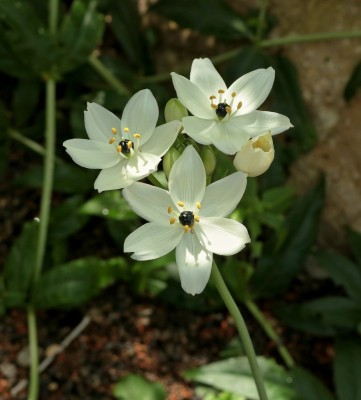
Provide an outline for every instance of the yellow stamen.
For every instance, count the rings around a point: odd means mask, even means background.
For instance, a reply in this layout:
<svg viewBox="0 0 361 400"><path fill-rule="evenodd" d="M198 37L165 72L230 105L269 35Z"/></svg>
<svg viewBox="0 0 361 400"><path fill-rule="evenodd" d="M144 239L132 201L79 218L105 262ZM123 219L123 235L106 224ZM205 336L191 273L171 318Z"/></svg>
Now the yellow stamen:
<svg viewBox="0 0 361 400"><path fill-rule="evenodd" d="M135 133L133 136L134 138L139 139L141 138L141 134Z"/></svg>
<svg viewBox="0 0 361 400"><path fill-rule="evenodd" d="M122 152L122 146L118 145L116 150L118 151L116 152L120 152L118 153Z"/></svg>
<svg viewBox="0 0 361 400"><path fill-rule="evenodd" d="M211 100L217 99L216 98L216 96L213 95L208 98Z"/></svg>
<svg viewBox="0 0 361 400"><path fill-rule="evenodd" d="M184 202L180 201L179 200L177 204L181 207L184 207Z"/></svg>
<svg viewBox="0 0 361 400"><path fill-rule="evenodd" d="M113 127L114 128L111 128L112 133L115 135L117 134L117 129Z"/></svg>
<svg viewBox="0 0 361 400"><path fill-rule="evenodd" d="M216 109L217 109L217 106L215 104L211 104L211 108Z"/></svg>
<svg viewBox="0 0 361 400"><path fill-rule="evenodd" d="M173 218L170 218L170 224L172 224L173 225L176 221L177 219L175 217L171 217Z"/></svg>
<svg viewBox="0 0 361 400"><path fill-rule="evenodd" d="M111 144L113 144L114 143L116 139L114 137L110 139L108 143Z"/></svg>
<svg viewBox="0 0 361 400"><path fill-rule="evenodd" d="M231 114L231 107L230 106L226 106L225 108L227 113L230 114Z"/></svg>
<svg viewBox="0 0 361 400"><path fill-rule="evenodd" d="M201 203L200 202L196 202L196 205L197 209L201 209Z"/></svg>
<svg viewBox="0 0 361 400"><path fill-rule="evenodd" d="M187 225L185 225L184 228L185 233L187 233L190 229L191 228Z"/></svg>
<svg viewBox="0 0 361 400"><path fill-rule="evenodd" d="M236 92L232 92L231 96L234 97L236 96Z"/></svg>
<svg viewBox="0 0 361 400"><path fill-rule="evenodd" d="M221 89L219 89L218 92L219 94L223 94L225 91Z"/></svg>
<svg viewBox="0 0 361 400"><path fill-rule="evenodd" d="M242 106L242 102L239 102L237 106L238 111Z"/></svg>
<svg viewBox="0 0 361 400"><path fill-rule="evenodd" d="M196 222L200 222L200 217L198 215L194 215L194 219Z"/></svg>
<svg viewBox="0 0 361 400"><path fill-rule="evenodd" d="M172 208L169 206L167 209L168 214L170 214L172 212Z"/></svg>
<svg viewBox="0 0 361 400"><path fill-rule="evenodd" d="M129 132L129 128L125 127L124 130L124 132L127 132L125 133Z"/></svg>
<svg viewBox="0 0 361 400"><path fill-rule="evenodd" d="M127 142L127 146L129 150L130 149L132 148L132 141L128 141L130 142Z"/></svg>

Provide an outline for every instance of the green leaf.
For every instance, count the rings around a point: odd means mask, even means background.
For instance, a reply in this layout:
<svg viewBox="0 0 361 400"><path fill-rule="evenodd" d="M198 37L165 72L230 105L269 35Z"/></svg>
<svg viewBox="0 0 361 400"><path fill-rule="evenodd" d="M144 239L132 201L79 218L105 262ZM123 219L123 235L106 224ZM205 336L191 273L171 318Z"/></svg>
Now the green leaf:
<svg viewBox="0 0 361 400"><path fill-rule="evenodd" d="M283 322L292 328L308 332L316 335L325 336L331 336L341 331L348 331L355 330L361 319L361 306L356 304L348 298L331 296L313 300L300 305L285 306L277 308L276 312Z"/></svg>
<svg viewBox="0 0 361 400"><path fill-rule="evenodd" d="M361 62L356 65L356 66L349 80L346 85L344 92L344 96L347 101L348 101L353 97L354 97L358 90L360 89L361 85Z"/></svg>
<svg viewBox="0 0 361 400"><path fill-rule="evenodd" d="M150 9L178 23L181 27L193 29L207 35L211 35L226 40L243 38L247 29L244 19L239 15L223 0L168 0L160 0L153 6Z"/></svg>
<svg viewBox="0 0 361 400"><path fill-rule="evenodd" d="M351 247L356 260L358 269L361 271L361 234L355 231L351 230L348 233L348 235L349 243Z"/></svg>
<svg viewBox="0 0 361 400"><path fill-rule="evenodd" d="M9 122L3 102L0 99L0 172L4 172L7 166L8 162L9 139L8 135L7 134Z"/></svg>
<svg viewBox="0 0 361 400"><path fill-rule="evenodd" d="M240 357L238 358L231 358L224 361L220 361L195 369L186 371L185 376L187 379L214 387L220 390L242 395L251 400L258 400L259 398L252 373L250 369L247 357ZM256 357L259 365L269 399L286 400L297 400L296 394L292 388L292 380L288 372L271 360L260 357Z"/></svg>
<svg viewBox="0 0 361 400"><path fill-rule="evenodd" d="M335 398L329 390L324 386L322 382L309 372L301 367L294 367L291 371L292 376L293 380L293 384L295 391L301 400L335 400Z"/></svg>
<svg viewBox="0 0 361 400"><path fill-rule="evenodd" d="M32 80L20 80L18 83L13 96L13 101L14 121L17 127L23 126L34 113L36 107L38 103L39 99L41 84L40 86L40 81Z"/></svg>
<svg viewBox="0 0 361 400"><path fill-rule="evenodd" d="M126 201L122 196L121 191L107 191L95 196L87 202L81 207L80 212L85 215L94 215L99 216L110 219L121 221L136 220L139 218L131 209Z"/></svg>
<svg viewBox="0 0 361 400"><path fill-rule="evenodd" d="M318 255L318 259L328 272L335 283L343 286L347 293L361 306L361 272L358 266L353 263L346 258L334 252L323 252Z"/></svg>
<svg viewBox="0 0 361 400"><path fill-rule="evenodd" d="M57 68L59 72L65 72L73 69L86 62L91 53L96 47L102 36L104 25L104 20L102 16L96 12L96 1L74 0L71 5L70 11L65 18L59 32L58 37L59 45L62 50L62 54L57 64Z"/></svg>
<svg viewBox="0 0 361 400"><path fill-rule="evenodd" d="M39 224L36 220L25 224L20 236L16 240L5 263L4 272L4 285L6 289L5 294L5 302L8 307L19 306L23 304L26 300L34 274L37 254L38 232Z"/></svg>
<svg viewBox="0 0 361 400"><path fill-rule="evenodd" d="M262 193L262 202L264 203L264 207L274 213L282 213L288 210L295 198L295 193L294 189L290 186L286 186L282 185L282 186L269 189Z"/></svg>
<svg viewBox="0 0 361 400"><path fill-rule="evenodd" d="M360 378L361 362L361 345L359 337L349 338L343 338L341 337L336 340L335 350L336 354L334 361L334 378L338 400L361 400L361 382Z"/></svg>
<svg viewBox="0 0 361 400"><path fill-rule="evenodd" d="M166 395L165 390L161 384L155 382L151 382L140 376L131 374L118 381L114 388L113 394L117 400L166 400Z"/></svg>
<svg viewBox="0 0 361 400"><path fill-rule="evenodd" d="M324 184L322 182L305 196L297 201L286 218L285 223L285 233L280 232L278 237L268 243L268 247L264 252L265 256L260 259L251 282L254 293L259 296L269 296L277 294L284 291L302 268L316 238L317 231L320 213L324 202Z"/></svg>

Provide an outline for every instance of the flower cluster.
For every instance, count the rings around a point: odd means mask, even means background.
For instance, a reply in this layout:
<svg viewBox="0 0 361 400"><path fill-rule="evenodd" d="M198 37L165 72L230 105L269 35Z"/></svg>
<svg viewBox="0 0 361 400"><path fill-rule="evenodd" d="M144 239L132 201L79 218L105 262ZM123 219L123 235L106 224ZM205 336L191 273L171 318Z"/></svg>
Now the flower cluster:
<svg viewBox="0 0 361 400"><path fill-rule="evenodd" d="M209 279L214 254L233 255L241 251L250 240L247 230L241 223L226 217L236 208L244 193L248 176L256 176L266 171L274 157L272 135L282 132L292 126L288 118L280 114L257 110L269 94L274 80L273 68L255 70L241 77L228 88L209 59L197 59L193 62L189 80L177 74L171 73L178 100L174 99L169 102L166 109L166 123L156 127L159 113L155 98L149 90L142 90L135 94L126 105L121 119L98 104L89 103L85 115L85 126L89 139L70 139L63 143L67 151L76 163L86 168L101 169L94 186L98 191L123 189L123 195L133 210L148 222L129 235L124 242L124 252L133 253L132 258L138 260L150 260L163 256L174 249L182 287L186 292L194 295L203 291ZM204 159L213 154L210 144L226 154L235 155L234 165L238 171L207 186L206 181L215 166L215 159L210 169ZM168 182L168 191L139 181L156 171L162 156L167 153L164 168ZM192 145L187 145L182 154L172 146L177 139L182 127L185 134L198 143L205 146L201 157ZM193 114L189 117L186 108Z"/></svg>

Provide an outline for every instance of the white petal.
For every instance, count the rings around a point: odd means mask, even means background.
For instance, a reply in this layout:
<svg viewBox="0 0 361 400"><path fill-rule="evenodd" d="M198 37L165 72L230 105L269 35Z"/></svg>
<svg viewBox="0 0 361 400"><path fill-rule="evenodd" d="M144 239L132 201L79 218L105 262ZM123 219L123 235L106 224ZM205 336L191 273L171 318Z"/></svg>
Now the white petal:
<svg viewBox="0 0 361 400"><path fill-rule="evenodd" d="M178 244L185 232L177 226L168 226L160 225L155 222L150 222L142 226L128 236L124 243L124 252L134 252L134 254L130 257L137 260L149 260L161 257L174 249Z"/></svg>
<svg viewBox="0 0 361 400"><path fill-rule="evenodd" d="M129 178L126 173L126 167L127 160L122 161L113 167L102 170L98 176L94 184L94 188L100 192L107 190L111 190L120 189L124 188L132 184L134 180Z"/></svg>
<svg viewBox="0 0 361 400"><path fill-rule="evenodd" d="M232 92L236 92L236 96L234 100L235 106L240 102L242 102L242 107L237 111L237 115L245 114L255 110L265 101L271 90L274 81L275 75L274 69L270 67L267 69L258 69L244 75L234 82L229 88L226 94L228 102L231 97Z"/></svg>
<svg viewBox="0 0 361 400"><path fill-rule="evenodd" d="M134 180L138 180L142 179L157 170L157 166L161 160L161 158L155 155L147 153L143 153L138 152L138 153L133 155L129 160L127 164L126 171L127 169L127 174L130 178Z"/></svg>
<svg viewBox="0 0 361 400"><path fill-rule="evenodd" d="M118 155L114 146L106 143L84 139L71 139L64 142L63 144L67 152L77 164L85 168L98 169L108 168L117 164L120 160Z"/></svg>
<svg viewBox="0 0 361 400"><path fill-rule="evenodd" d="M227 89L226 84L209 59L205 58L206 59L195 59L192 64L190 76L190 81L199 87L204 93L208 98L212 95L216 95L218 98L218 90L222 89L222 90L226 91Z"/></svg>
<svg viewBox="0 0 361 400"><path fill-rule="evenodd" d="M194 115L200 118L211 119L215 119L216 115L214 111L210 105L211 103L209 98L193 83L187 79L182 76L175 73L171 73L173 84L175 88L178 98L183 105Z"/></svg>
<svg viewBox="0 0 361 400"><path fill-rule="evenodd" d="M206 119L202 119L197 117L189 116L182 119L184 130L187 134L197 142L201 144L211 144L212 142L209 137L210 130L214 127L217 122L213 120Z"/></svg>
<svg viewBox="0 0 361 400"><path fill-rule="evenodd" d="M194 146L188 146L180 157L174 163L169 176L169 192L175 204L176 204L180 201L184 202L184 208L178 207L179 211L191 211L196 209L196 203L201 202L204 194L206 183L206 177L204 167L201 158L193 147Z"/></svg>
<svg viewBox="0 0 361 400"><path fill-rule="evenodd" d="M212 217L214 218L205 217L200 219L199 223L195 224L194 230L202 245L210 252L221 255L232 255L237 253L245 247L245 244L250 242L250 238L247 230L244 225L236 221L226 218Z"/></svg>
<svg viewBox="0 0 361 400"><path fill-rule="evenodd" d="M213 254L202 247L196 235L191 233L183 234L183 237L176 249L176 260L183 290L188 293L193 295L201 293L204 289L209 279L212 266Z"/></svg>
<svg viewBox="0 0 361 400"><path fill-rule="evenodd" d="M231 119L238 119L243 124L242 128L252 137L257 136L263 134L268 131L273 135L280 133L294 126L290 122L289 118L281 114L276 113L272 112L260 111L255 111L247 115L233 118Z"/></svg>
<svg viewBox="0 0 361 400"><path fill-rule="evenodd" d="M156 127L154 132L150 138L141 148L142 151L148 153L156 155L160 157L164 155L172 145L176 139L181 126L180 121L172 121L165 124Z"/></svg>
<svg viewBox="0 0 361 400"><path fill-rule="evenodd" d="M133 95L126 105L123 112L121 124L122 131L121 135L133 140L132 135L136 133L141 134L141 138L140 141L141 145L147 142L154 131L159 115L159 109L155 98L149 89L144 89ZM129 134L124 134L124 128L129 128Z"/></svg>
<svg viewBox="0 0 361 400"><path fill-rule="evenodd" d="M111 112L103 107L96 103L87 103L87 111L85 111L85 125L89 138L93 140L102 141L107 142L110 138L114 136L112 132L112 128L116 128L119 132L121 128L121 123L119 118Z"/></svg>
<svg viewBox="0 0 361 400"><path fill-rule="evenodd" d="M170 207L175 210L176 208L170 196L168 191L154 186L138 182L136 182L124 189L122 193L132 209L140 216L148 221L152 221L169 226L170 216L167 211L169 206Z"/></svg>
<svg viewBox="0 0 361 400"><path fill-rule="evenodd" d="M224 217L229 215L236 207L243 195L247 184L247 174L240 172L236 172L207 186L205 192L202 202L202 207L199 213L201 220L203 216L208 217Z"/></svg>

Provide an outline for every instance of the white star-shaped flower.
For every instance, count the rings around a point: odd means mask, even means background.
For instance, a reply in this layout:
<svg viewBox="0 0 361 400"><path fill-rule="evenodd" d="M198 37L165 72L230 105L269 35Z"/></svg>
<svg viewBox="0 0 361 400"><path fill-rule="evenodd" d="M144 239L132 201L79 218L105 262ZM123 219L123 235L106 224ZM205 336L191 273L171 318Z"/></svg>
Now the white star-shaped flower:
<svg viewBox="0 0 361 400"><path fill-rule="evenodd" d="M259 69L246 74L235 81L228 89L224 81L209 59L195 59L192 64L190 76L190 80L175 73L171 74L178 99L184 104L193 115L182 119L185 132L197 142L203 144L213 144L221 151L227 154L233 154L240 150L245 142L252 137L262 134L267 131L271 131L272 135L282 132L293 126L287 117L277 113L256 110L266 99L273 85L275 73L271 67L267 69Z"/></svg>
<svg viewBox="0 0 361 400"><path fill-rule="evenodd" d="M67 151L75 162L84 168L102 169L95 182L94 187L99 191L119 189L126 187L156 171L161 158L168 150L175 140L180 128L180 121L173 121L156 127L159 114L158 105L150 90L146 89L135 93L125 107L121 120L112 113L96 103L88 103L85 113L85 126L89 139L71 139L64 142Z"/></svg>
<svg viewBox="0 0 361 400"><path fill-rule="evenodd" d="M226 218L235 208L240 200L246 187L246 175L242 172L237 172L206 187L206 174L200 157L192 146L188 146L179 159L175 161L169 176L169 191L146 184L137 182L123 190L123 194L132 209L143 218L149 222L139 228L127 237L124 244L124 252L133 252L132 258L138 260L150 260L163 256L176 248L176 261L180 276L182 288L188 293L194 295L202 292L208 282L212 266L213 253L221 255L232 255L238 253L251 240L244 225L236 221Z"/></svg>

